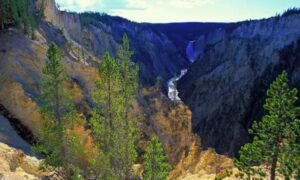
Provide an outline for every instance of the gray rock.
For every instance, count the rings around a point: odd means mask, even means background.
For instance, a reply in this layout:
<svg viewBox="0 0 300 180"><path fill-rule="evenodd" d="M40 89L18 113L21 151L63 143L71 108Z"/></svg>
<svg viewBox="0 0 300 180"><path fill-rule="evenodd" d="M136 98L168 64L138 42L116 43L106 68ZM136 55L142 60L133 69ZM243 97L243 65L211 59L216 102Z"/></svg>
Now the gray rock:
<svg viewBox="0 0 300 180"><path fill-rule="evenodd" d="M194 131L201 135L202 143L203 147L214 147L220 153L229 153L231 156L237 153L241 145L251 140L247 132L253 121L260 119L263 114L263 109L262 105L265 97L266 90L275 77L284 69L288 71L291 77L291 84L298 87L300 78L299 73L299 46L295 45L283 50L283 48L295 42L300 36L300 15L288 16L290 17L272 18L259 21L245 22L231 32L220 30L205 37L200 37L195 50L200 52L197 60L188 72L178 83L179 95L184 102L190 107L193 113L192 122Z"/></svg>

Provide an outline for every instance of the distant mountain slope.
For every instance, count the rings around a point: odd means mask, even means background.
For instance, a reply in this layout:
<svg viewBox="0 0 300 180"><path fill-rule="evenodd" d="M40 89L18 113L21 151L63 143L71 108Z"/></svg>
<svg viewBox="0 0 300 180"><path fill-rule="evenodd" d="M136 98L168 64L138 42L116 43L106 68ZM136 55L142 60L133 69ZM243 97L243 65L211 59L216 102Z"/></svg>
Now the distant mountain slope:
<svg viewBox="0 0 300 180"><path fill-rule="evenodd" d="M251 125L254 120L259 120L263 113L263 103L267 88L274 78L283 70L287 70L290 76L291 81L291 85L300 89L300 14L288 16L276 17L268 19L244 22L238 24L238 26L228 31L223 29L199 38L195 43L195 51L198 51L198 58L186 75L178 82L179 95L183 100L191 109L193 113L192 124L193 122L193 130L200 135L204 147L214 147L220 153L228 153L232 155L236 154L242 144L250 140L247 130Z"/></svg>
<svg viewBox="0 0 300 180"><path fill-rule="evenodd" d="M192 22L189 22L185 23L177 23L157 24L147 24L158 31L159 31L163 33L173 42L175 46L179 48L180 53L185 56L185 50L187 45L189 41L193 41L197 39L202 35L204 35L215 31L220 28L225 28L231 26L231 23L209 23L211 22L206 23Z"/></svg>

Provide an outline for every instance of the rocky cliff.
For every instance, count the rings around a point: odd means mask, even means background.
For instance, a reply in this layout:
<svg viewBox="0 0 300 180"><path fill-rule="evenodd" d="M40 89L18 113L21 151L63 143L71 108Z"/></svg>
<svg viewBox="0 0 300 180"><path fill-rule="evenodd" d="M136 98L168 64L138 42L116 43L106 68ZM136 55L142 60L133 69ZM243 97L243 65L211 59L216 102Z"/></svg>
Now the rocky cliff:
<svg viewBox="0 0 300 180"><path fill-rule="evenodd" d="M232 155L236 154L242 144L250 140L247 130L251 125L254 120L260 119L263 114L262 106L267 88L274 78L283 70L287 70L290 76L291 85L299 89L300 85L299 43L300 29L300 15L291 15L293 16L277 17L256 21L243 22L238 24L233 29L220 29L208 35L200 37L194 44L194 49L197 59L188 72L178 83L179 95L183 100L191 109L193 113L192 122L193 126L193 130L201 136L203 147L213 147L220 153L228 153Z"/></svg>
<svg viewBox="0 0 300 180"><path fill-rule="evenodd" d="M54 0L36 0L36 4L37 8L44 12L44 20L52 24L60 29L69 41L73 41L81 45L84 50L89 52L100 58L108 51L112 56L116 54L119 45L122 41L122 36L125 32L131 41L132 48L135 52L133 57L134 61L138 63L140 67L140 83L145 86L154 85L158 76L162 78L164 82L173 77L189 65L186 55L185 48L189 41L195 40L195 38L203 34L206 34L219 28L228 26L231 24L219 23L185 23L163 24L158 24L136 23L120 17L115 17L104 14L92 13L84 13L80 14L62 11L58 10Z"/></svg>
<svg viewBox="0 0 300 180"><path fill-rule="evenodd" d="M163 33L153 28L149 25L136 23L119 17L114 17L103 14L89 13L78 14L76 13L71 13L58 10L54 0L44 1L46 0L37 0L36 3L37 8L44 12L44 20L59 28L67 39L75 42L81 45L84 50L89 52L101 59L104 53L108 52L112 55L115 56L119 45L122 41L122 37L125 32L128 35L131 42L131 46L135 53L133 57L134 61L138 63L140 67L140 83L147 86L154 85L158 76L166 81L172 77L182 69L188 65L184 54L179 53L178 49L168 37Z"/></svg>

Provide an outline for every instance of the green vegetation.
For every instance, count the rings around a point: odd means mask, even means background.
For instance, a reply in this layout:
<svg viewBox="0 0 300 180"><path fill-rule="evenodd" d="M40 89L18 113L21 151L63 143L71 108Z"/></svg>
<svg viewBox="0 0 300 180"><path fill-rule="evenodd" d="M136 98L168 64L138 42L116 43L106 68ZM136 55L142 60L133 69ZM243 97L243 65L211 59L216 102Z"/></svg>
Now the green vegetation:
<svg viewBox="0 0 300 180"><path fill-rule="evenodd" d="M300 14L300 8L299 8L293 7L295 8L291 8L285 11L282 15L284 17L290 16L291 15Z"/></svg>
<svg viewBox="0 0 300 180"><path fill-rule="evenodd" d="M168 164L166 154L165 156L164 151L162 145L157 137L153 137L149 143L144 156L144 179L147 180L166 180L170 170L171 170L171 166Z"/></svg>
<svg viewBox="0 0 300 180"><path fill-rule="evenodd" d="M4 28L5 26L9 26L11 25L16 26L24 31L24 33L30 35L34 38L34 30L36 26L35 18L30 10L30 8L32 1L28 0L1 0L0 3L1 8L0 9L0 17L1 15L0 22L0 28Z"/></svg>
<svg viewBox="0 0 300 180"><path fill-rule="evenodd" d="M133 113L133 106L138 90L138 66L133 63L131 59L133 53L130 49L128 37L124 34L123 41L115 59L108 54L105 55L99 66L99 74L101 78L96 83L96 89L93 94L95 105L90 122L92 130L93 142L96 147L87 150L83 141L83 137L75 131L77 127L83 126L82 120L78 115L70 92L66 87L69 82L64 69L63 60L64 58L63 53L55 44L51 44L47 52L47 60L44 68L41 86L40 109L43 119L38 141L33 148L34 152L43 154L44 156L41 168L53 170L66 179L79 179L88 178L92 175L100 179L111 180L134 179L135 175L132 168L137 161L138 155L136 147L136 143L140 138L140 123L141 119ZM157 138L153 138L149 143L145 156L145 178L158 180L166 178L170 170L170 166L168 163L161 144ZM84 167L84 163L79 161L87 157L88 167ZM91 153L97 156L92 156L86 157L87 153Z"/></svg>
<svg viewBox="0 0 300 180"><path fill-rule="evenodd" d="M64 70L63 61L63 54L53 43L48 48L46 65L43 70L43 77L41 87L41 103L42 105L40 110L43 116L43 122L38 142L34 147L35 152L44 154L45 156L42 166L44 168L48 168L51 166L54 170L58 172L63 176L68 179L78 178L79 168L75 166L74 158L82 149L81 137L75 134L71 131L79 121L78 116L77 118L75 110L70 94L66 88L63 87L67 80Z"/></svg>
<svg viewBox="0 0 300 180"><path fill-rule="evenodd" d="M92 25L96 26L97 27L101 27L101 23L100 22L111 25L114 23L119 23L130 22L124 18L116 16L110 16L104 13L92 12L85 12L80 14L80 19L81 25L85 26Z"/></svg>
<svg viewBox="0 0 300 180"><path fill-rule="evenodd" d="M139 139L140 135L138 128L139 123L140 119L134 115L132 115L132 105L138 92L138 73L139 71L138 66L133 63L131 59L133 53L130 49L129 40L126 34L123 37L123 43L119 50L117 55L117 59L120 63L121 85L121 104L122 110L121 117L123 122L120 125L119 131L124 131L120 133L121 143L121 147L119 148L121 166L121 170L122 174L124 174L127 179L130 178L130 173L132 167L136 161L137 157L137 153L135 145L135 142Z"/></svg>
<svg viewBox="0 0 300 180"><path fill-rule="evenodd" d="M138 67L132 63L131 59L132 53L129 48L129 43L126 34L123 39L123 44L118 52L117 59L112 57L108 54L104 55L104 60L100 63L99 72L101 79L96 82L97 89L94 94L94 101L99 105L95 109L91 120L91 124L98 147L100 150L98 159L94 159L96 163L100 163L100 172L97 172L98 176L104 179L130 179L132 176L131 169L137 158L137 154L135 144L139 137L138 128L139 120L130 113L131 105L135 98L138 88L137 84L138 80Z"/></svg>
<svg viewBox="0 0 300 180"><path fill-rule="evenodd" d="M300 153L299 143L297 143L297 138L299 138L299 130L300 122L297 118L299 115L299 108L294 105L297 100L297 90L288 88L288 84L287 73L283 71L271 85L267 92L267 98L264 107L268 113L264 116L260 122L255 122L249 131L254 137L252 143L245 144L241 149L239 160L235 160L235 166L242 172L238 174L238 177L245 179L264 179L267 173L257 166L266 165L270 168L269 173L271 180L275 180L277 172L281 173L287 179L299 177Z"/></svg>

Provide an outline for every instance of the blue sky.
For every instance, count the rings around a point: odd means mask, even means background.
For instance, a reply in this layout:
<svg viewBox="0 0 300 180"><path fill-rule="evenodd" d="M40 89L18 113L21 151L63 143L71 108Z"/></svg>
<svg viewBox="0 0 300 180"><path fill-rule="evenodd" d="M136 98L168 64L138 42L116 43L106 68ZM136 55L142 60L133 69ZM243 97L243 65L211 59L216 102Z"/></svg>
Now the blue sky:
<svg viewBox="0 0 300 180"><path fill-rule="evenodd" d="M137 22L158 22L162 23L171 22L232 22L253 19L258 19L272 16L285 10L292 7L300 7L300 0L56 0L62 10L77 11L77 12L90 11L104 12L113 15L118 15Z"/></svg>

